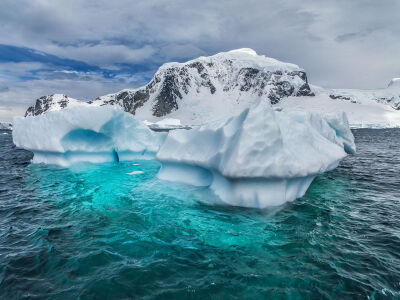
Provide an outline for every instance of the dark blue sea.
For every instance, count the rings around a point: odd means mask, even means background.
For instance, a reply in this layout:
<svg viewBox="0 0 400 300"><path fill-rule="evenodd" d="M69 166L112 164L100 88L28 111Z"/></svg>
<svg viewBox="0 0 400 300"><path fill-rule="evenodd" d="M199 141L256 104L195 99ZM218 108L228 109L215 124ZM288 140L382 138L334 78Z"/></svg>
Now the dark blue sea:
<svg viewBox="0 0 400 300"><path fill-rule="evenodd" d="M13 147L11 131L0 131L0 299L387 299L400 298L400 129L376 130L361 129L353 131L358 149L357 154L347 157L338 168L316 178L304 197L281 207L264 211L206 204L213 196L207 189L160 181L155 176L160 166L157 161L138 161L77 166L68 168L30 163L32 153Z"/></svg>

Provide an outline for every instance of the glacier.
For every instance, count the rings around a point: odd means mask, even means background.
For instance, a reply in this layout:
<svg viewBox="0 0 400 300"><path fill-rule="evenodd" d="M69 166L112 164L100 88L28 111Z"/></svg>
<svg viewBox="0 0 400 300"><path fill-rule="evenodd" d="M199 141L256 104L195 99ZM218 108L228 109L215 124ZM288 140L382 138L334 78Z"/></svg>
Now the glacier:
<svg viewBox="0 0 400 300"><path fill-rule="evenodd" d="M162 133L157 133L152 131L140 121L136 120L132 115L114 107L79 106L60 110L50 111L45 114L36 116L18 117L14 118L13 142L18 147L34 152L33 163L45 163L66 166L79 162L89 162L94 163L140 159L150 159L154 157L166 135Z"/></svg>
<svg viewBox="0 0 400 300"><path fill-rule="evenodd" d="M306 112L281 112L272 109L270 105L261 100L238 115L222 121L212 123L188 130L176 130L170 132L155 157L163 163L157 177L164 180L179 181L190 185L209 187L226 204L243 207L262 208L279 205L303 196L316 175L334 169L347 154L356 152L354 138L349 128L345 113L328 114L324 115Z"/></svg>

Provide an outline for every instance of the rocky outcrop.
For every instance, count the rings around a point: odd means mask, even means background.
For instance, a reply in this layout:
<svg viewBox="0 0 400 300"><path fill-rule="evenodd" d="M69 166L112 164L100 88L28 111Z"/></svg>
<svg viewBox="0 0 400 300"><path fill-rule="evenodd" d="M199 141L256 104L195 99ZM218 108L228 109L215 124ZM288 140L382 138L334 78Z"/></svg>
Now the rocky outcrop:
<svg viewBox="0 0 400 300"><path fill-rule="evenodd" d="M341 100L350 101L352 103L357 103L357 100L351 97L342 95L334 94L330 94L329 97L334 100Z"/></svg>
<svg viewBox="0 0 400 300"><path fill-rule="evenodd" d="M200 102L202 97L220 97L224 94L233 95L234 100L246 94L264 98L272 104L278 103L282 98L290 96L314 96L309 86L306 73L295 65L286 66L285 64L274 60L275 66L271 67L264 60L265 58L252 53L252 59L261 61L258 65L253 62L247 62L246 57L236 56L231 52L204 57L185 63L172 63L162 66L148 85L136 90L125 90L118 93L100 97L95 101L100 101L104 105L119 105L126 111L135 114L137 109L143 106L147 101L151 101L152 114L157 117L165 116L178 109L186 97L198 97Z"/></svg>
<svg viewBox="0 0 400 300"><path fill-rule="evenodd" d="M336 100L337 99L350 101L350 97L342 96L343 95L338 95L330 94L329 96L331 99Z"/></svg>
<svg viewBox="0 0 400 300"><path fill-rule="evenodd" d="M37 99L34 105L30 106L27 110L25 114L25 117L30 116L35 116L40 115L50 110L54 110L58 108L62 109L68 106L70 99L66 95L56 94L52 94L54 95L43 96Z"/></svg>
<svg viewBox="0 0 400 300"><path fill-rule="evenodd" d="M373 100L379 103L381 103L389 105L394 109L396 110L400 110L400 94L397 98L393 96L391 97L386 97L374 98Z"/></svg>

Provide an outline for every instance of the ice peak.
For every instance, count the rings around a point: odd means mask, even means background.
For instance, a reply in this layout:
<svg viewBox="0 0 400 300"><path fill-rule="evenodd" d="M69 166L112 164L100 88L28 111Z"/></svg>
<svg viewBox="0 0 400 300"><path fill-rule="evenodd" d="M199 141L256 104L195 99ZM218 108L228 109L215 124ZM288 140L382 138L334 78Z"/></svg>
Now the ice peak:
<svg viewBox="0 0 400 300"><path fill-rule="evenodd" d="M242 53L250 55L256 56L258 55L255 50L254 50L250 48L238 48L240 49L235 49L227 52L230 53Z"/></svg>
<svg viewBox="0 0 400 300"><path fill-rule="evenodd" d="M400 87L400 78L392 78L388 85L388 87Z"/></svg>

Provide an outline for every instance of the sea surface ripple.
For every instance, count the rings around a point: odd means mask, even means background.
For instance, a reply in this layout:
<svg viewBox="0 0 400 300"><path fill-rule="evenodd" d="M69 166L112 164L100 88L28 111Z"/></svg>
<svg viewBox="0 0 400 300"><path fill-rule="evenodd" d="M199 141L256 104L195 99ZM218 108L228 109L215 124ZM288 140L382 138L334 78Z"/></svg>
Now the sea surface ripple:
<svg viewBox="0 0 400 300"><path fill-rule="evenodd" d="M68 169L54 166L30 164L32 153L14 148L10 131L0 131L0 299L7 299L295 299L343 299L352 298L387 299L400 298L400 129L376 130L361 129L354 131L358 152L346 158L336 170L317 177L304 197L277 209L265 211L209 205L214 196L206 189L159 181L155 176L160 166L156 161L141 161L78 166Z"/></svg>

